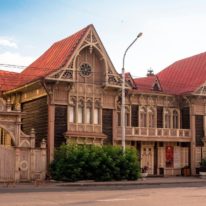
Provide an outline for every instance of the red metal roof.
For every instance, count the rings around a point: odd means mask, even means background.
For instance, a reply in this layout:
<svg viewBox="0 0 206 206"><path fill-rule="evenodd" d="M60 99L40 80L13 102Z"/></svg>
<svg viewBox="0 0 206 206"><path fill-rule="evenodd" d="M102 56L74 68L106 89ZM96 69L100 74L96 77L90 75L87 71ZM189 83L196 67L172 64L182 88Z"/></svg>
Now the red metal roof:
<svg viewBox="0 0 206 206"><path fill-rule="evenodd" d="M35 61L22 72L21 75L26 76L27 81L22 83L24 84L40 78L44 77L53 72L64 66L71 56L78 45L80 41L88 29L91 25L88 25L88 26L84 28L78 32L66 38L55 43L44 53Z"/></svg>
<svg viewBox="0 0 206 206"><path fill-rule="evenodd" d="M0 91L6 91L12 88L17 86L19 83L19 75L20 75L19 73L6 71L0 70Z"/></svg>
<svg viewBox="0 0 206 206"><path fill-rule="evenodd" d="M134 79L135 82L139 91L147 92L151 91L156 79L157 79L161 86L161 88L164 93L180 95L179 94L189 93L194 91L203 84L206 80L206 52L200 54L180 60L174 63L163 70L156 75L152 76Z"/></svg>
<svg viewBox="0 0 206 206"><path fill-rule="evenodd" d="M151 76L139 78L134 79L134 81L137 87L137 90L144 92L151 92L152 90L152 88L156 80L156 76L154 75L152 76Z"/></svg>
<svg viewBox="0 0 206 206"><path fill-rule="evenodd" d="M20 74L13 72L0 71L0 78L1 90L4 91L12 89L21 86L47 76L48 75L64 66L68 60L69 60L85 34L92 25L89 25L78 32L62 40L55 43L44 53L35 61L22 72ZM134 79L135 84L136 84L139 91L151 92L154 84L157 79L160 84L162 91L166 93L173 94L180 94L194 91L196 89L205 82L206 78L206 52L184 59L180 60L176 62L157 74L156 76L152 76ZM129 74L125 74L126 78L129 78Z"/></svg>
<svg viewBox="0 0 206 206"><path fill-rule="evenodd" d="M6 85L5 88L7 90L12 89L26 84L47 76L48 75L64 66L70 58L81 40L87 31L92 25L88 25L88 26L84 28L78 32L66 38L55 43L45 52L35 61L30 65L23 71L20 74L16 73L16 79L9 78L5 77L8 79L4 82L9 84L8 88Z"/></svg>
<svg viewBox="0 0 206 206"><path fill-rule="evenodd" d="M163 91L163 92L173 94L180 94L192 92L198 88L200 86L206 81L206 52L200 54L180 60L176 62L157 74L159 80L161 84Z"/></svg>

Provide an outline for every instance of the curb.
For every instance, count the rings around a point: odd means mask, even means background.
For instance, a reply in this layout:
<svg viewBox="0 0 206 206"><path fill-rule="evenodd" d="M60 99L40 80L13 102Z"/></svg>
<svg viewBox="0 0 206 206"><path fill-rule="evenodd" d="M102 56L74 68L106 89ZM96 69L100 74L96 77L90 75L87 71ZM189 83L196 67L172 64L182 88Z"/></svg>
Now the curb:
<svg viewBox="0 0 206 206"><path fill-rule="evenodd" d="M199 180L195 180L179 181L162 181L156 182L144 180L140 180L137 182L102 182L93 182L89 183L85 182L79 183L81 182L75 183L57 183L56 186L71 187L98 187L105 186L109 187L114 186L134 186L151 185L165 185L170 184L168 185L177 184L191 184L206 183L206 180L198 179Z"/></svg>

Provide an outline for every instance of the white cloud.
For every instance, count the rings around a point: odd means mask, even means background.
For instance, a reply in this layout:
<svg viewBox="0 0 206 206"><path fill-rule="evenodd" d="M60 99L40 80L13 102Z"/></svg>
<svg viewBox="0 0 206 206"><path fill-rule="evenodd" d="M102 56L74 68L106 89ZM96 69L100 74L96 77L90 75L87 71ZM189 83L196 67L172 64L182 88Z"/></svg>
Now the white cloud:
<svg viewBox="0 0 206 206"><path fill-rule="evenodd" d="M18 48L17 44L11 39L6 37L0 37L0 46L2 46L14 48Z"/></svg>
<svg viewBox="0 0 206 206"><path fill-rule="evenodd" d="M22 66L26 66L30 64L34 61L34 58L30 56L24 56L18 53L6 52L2 53L0 53L0 66L0 70L6 70L19 72L22 71L22 68L15 67L11 68L13 67L5 67L1 65L2 64L17 65Z"/></svg>

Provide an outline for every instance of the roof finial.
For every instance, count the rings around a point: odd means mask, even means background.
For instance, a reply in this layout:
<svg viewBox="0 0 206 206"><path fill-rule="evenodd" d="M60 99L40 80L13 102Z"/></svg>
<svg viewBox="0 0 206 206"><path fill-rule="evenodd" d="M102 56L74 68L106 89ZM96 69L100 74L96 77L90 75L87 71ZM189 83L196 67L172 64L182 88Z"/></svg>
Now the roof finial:
<svg viewBox="0 0 206 206"><path fill-rule="evenodd" d="M154 72L152 68L150 67L151 68L147 70L147 76L154 76Z"/></svg>

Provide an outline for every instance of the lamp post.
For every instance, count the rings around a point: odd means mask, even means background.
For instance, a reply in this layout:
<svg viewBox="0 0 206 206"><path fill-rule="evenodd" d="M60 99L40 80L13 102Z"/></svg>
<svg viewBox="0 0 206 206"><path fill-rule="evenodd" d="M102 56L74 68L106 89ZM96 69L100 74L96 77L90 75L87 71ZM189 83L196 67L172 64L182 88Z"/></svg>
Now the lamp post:
<svg viewBox="0 0 206 206"><path fill-rule="evenodd" d="M121 119L122 135L122 143L123 153L125 153L125 67L124 69L125 62L125 58L128 51L131 46L135 43L137 39L141 37L143 33L140 32L137 36L127 48L124 53L123 58L122 75L122 97L121 114Z"/></svg>

